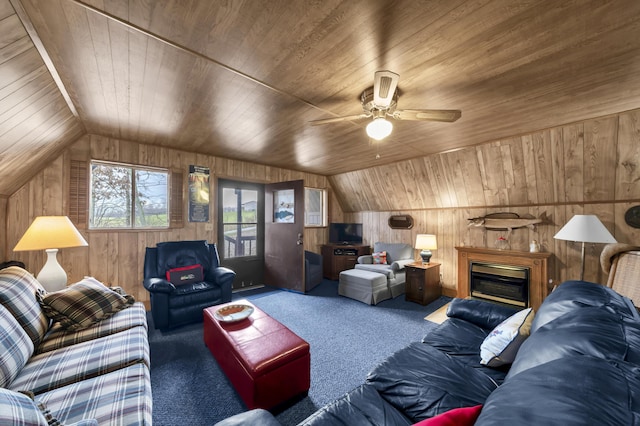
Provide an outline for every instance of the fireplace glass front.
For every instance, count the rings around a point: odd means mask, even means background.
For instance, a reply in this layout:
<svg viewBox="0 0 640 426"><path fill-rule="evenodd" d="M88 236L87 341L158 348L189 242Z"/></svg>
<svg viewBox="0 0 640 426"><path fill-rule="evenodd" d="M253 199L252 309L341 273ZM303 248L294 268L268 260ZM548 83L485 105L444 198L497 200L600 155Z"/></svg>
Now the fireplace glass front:
<svg viewBox="0 0 640 426"><path fill-rule="evenodd" d="M516 306L525 307L529 307L529 268L523 267L490 263L471 262L470 269L470 284L471 296L475 298L485 299Z"/></svg>

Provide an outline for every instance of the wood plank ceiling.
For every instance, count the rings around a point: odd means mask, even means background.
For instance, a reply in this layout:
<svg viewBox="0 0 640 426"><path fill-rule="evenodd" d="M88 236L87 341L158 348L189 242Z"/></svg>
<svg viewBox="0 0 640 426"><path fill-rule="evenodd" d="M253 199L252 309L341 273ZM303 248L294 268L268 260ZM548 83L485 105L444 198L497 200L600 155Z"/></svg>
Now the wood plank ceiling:
<svg viewBox="0 0 640 426"><path fill-rule="evenodd" d="M573 1L485 0L399 1L377 0L157 1L97 0L0 0L0 156L0 182L12 181L18 165L36 168L84 132L315 173L333 175L454 149L640 107L640 2L636 0L579 0ZM344 122L312 127L309 120L361 113L358 97L372 83L374 71L387 68L400 74L400 108L433 108L462 109L462 118L454 123L394 121L393 134L381 143L370 143L364 131L365 122ZM23 9L22 24L35 27L34 40L42 40L42 60L13 11ZM60 91L53 90L56 79L44 72L47 59L59 76ZM0 183L0 194L9 195L17 184ZM67 95L70 107L63 105Z"/></svg>

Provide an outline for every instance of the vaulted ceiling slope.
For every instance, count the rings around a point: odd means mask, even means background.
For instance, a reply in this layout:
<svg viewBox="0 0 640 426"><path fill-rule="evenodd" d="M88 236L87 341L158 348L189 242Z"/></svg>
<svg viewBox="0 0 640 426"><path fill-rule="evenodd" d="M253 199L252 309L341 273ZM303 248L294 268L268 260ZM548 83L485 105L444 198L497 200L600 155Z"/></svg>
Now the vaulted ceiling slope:
<svg viewBox="0 0 640 426"><path fill-rule="evenodd" d="M326 175L335 175L477 144L640 107L640 2L636 0L531 1L527 0L396 0L288 0L246 1L174 0L136 1L119 0L0 0L0 182L16 182L14 173L23 167L35 168L84 132ZM392 135L381 143L371 143L364 131L365 122L343 122L311 127L308 121L362 112L358 95L372 84L375 70L388 69L400 74L399 108L460 109L463 117L454 123L395 121ZM0 183L0 194L7 194L17 183ZM55 72L47 74L45 63Z"/></svg>

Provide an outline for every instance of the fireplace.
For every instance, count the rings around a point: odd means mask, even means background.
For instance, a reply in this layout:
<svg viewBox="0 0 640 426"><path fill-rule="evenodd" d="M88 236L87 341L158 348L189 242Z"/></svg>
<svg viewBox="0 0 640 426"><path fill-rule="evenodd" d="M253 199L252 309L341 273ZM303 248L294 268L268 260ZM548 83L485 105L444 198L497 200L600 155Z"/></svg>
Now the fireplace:
<svg viewBox="0 0 640 426"><path fill-rule="evenodd" d="M507 250L500 250L485 248L464 246L466 247L455 247L458 252L457 273L457 297L465 298L471 296L470 279L470 268L472 263L481 263L513 266L528 269L528 278L529 284L527 290L528 306L537 310L548 293L548 260L551 254L546 252L538 252L532 253L527 251Z"/></svg>
<svg viewBox="0 0 640 426"><path fill-rule="evenodd" d="M481 262L471 262L469 269L470 275L469 279L470 289L470 295L474 298L479 298L522 307L529 307L529 297L530 271L527 267Z"/></svg>

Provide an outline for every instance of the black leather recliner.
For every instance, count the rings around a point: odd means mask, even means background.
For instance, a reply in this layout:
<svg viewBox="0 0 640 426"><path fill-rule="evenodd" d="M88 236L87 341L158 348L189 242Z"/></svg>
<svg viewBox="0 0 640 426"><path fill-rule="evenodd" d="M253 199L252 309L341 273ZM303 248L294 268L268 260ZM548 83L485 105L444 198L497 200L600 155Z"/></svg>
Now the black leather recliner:
<svg viewBox="0 0 640 426"><path fill-rule="evenodd" d="M203 308L231 301L233 281L236 275L233 270L220 266L218 252L215 244L210 244L203 240L198 241L182 241L157 243L156 247L146 247L143 285L150 293L151 311L155 329L165 330L189 323L199 322L203 320ZM167 279L166 273L171 269L190 266L200 264L203 270L203 280L194 282L175 285Z"/></svg>

